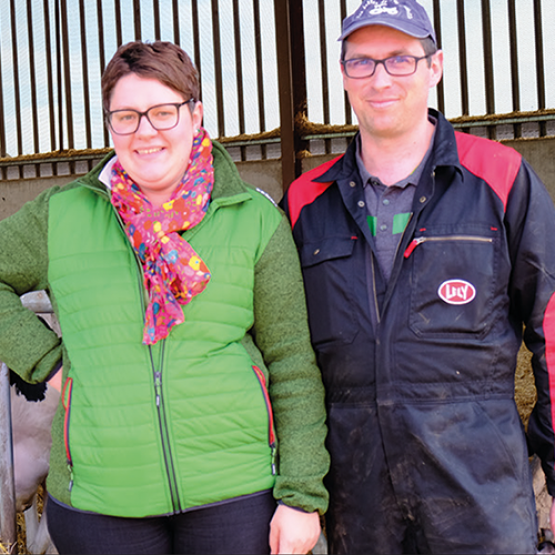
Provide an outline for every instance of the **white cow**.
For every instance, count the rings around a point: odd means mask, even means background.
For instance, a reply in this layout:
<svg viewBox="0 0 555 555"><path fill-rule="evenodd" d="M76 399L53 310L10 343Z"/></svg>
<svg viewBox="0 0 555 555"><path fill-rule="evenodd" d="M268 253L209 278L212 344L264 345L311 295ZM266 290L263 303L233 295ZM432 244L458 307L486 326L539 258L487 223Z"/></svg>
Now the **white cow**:
<svg viewBox="0 0 555 555"><path fill-rule="evenodd" d="M10 372L10 394L14 472L15 498L16 510L24 513L26 526L27 548L30 553L57 553L49 537L45 515L39 520L37 508L37 491L40 485L44 483L49 470L49 462L51 446L51 425L60 399L61 371L47 384L29 384L25 382L14 373ZM44 292L28 294L22 298L23 304L39 313L48 310L49 301ZM60 335L59 326L51 314L42 314L41 318Z"/></svg>
<svg viewBox="0 0 555 555"><path fill-rule="evenodd" d="M51 446L51 425L61 394L55 387L45 384L30 386L13 379L13 373L10 380L15 382L10 389L15 493L16 511L24 511L26 526L27 548L30 553L55 553L48 534L45 514L39 522L37 508L37 489L45 480L49 470L49 461Z"/></svg>

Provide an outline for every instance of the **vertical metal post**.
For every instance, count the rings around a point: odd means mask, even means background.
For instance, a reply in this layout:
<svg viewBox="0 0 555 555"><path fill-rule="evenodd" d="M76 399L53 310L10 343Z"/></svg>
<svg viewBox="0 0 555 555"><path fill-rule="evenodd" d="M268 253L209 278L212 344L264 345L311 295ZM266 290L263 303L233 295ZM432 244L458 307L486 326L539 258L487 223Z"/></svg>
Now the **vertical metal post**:
<svg viewBox="0 0 555 555"><path fill-rule="evenodd" d="M516 11L515 0L508 0L509 37L511 68L512 94L512 103L513 111L516 112L520 111L520 85L518 59L517 36ZM522 128L521 124L514 124L513 128L514 138L518 138L522 136Z"/></svg>
<svg viewBox="0 0 555 555"><path fill-rule="evenodd" d="M544 110L546 106L545 75L543 39L542 17L541 2L538 0L534 0L534 17L535 39L536 63L536 78L538 101L538 110ZM539 126L540 136L543 137L546 135L546 122L540 122Z"/></svg>
<svg viewBox="0 0 555 555"><path fill-rule="evenodd" d="M492 32L491 11L490 0L482 0L482 14L483 34L484 56L486 106L487 114L495 114L495 103L494 82ZM488 137L494 141L496 138L496 126L488 126Z"/></svg>
<svg viewBox="0 0 555 555"><path fill-rule="evenodd" d="M78 4L80 25L81 53L82 75L83 97L85 117L86 147L88 149L92 148L91 107L89 85L89 76L88 72L89 68L87 49L87 36L86 23L85 4L84 0L79 0ZM91 163L89 160L88 165L90 170Z"/></svg>
<svg viewBox="0 0 555 555"><path fill-rule="evenodd" d="M27 7L28 46L29 50L29 60L31 95L32 126L33 130L33 138L34 152L36 153L40 152L39 131L37 109L37 84L36 75L35 52L34 38L33 19L33 15L31 2L27 2ZM35 174L35 178L39 176L38 170L40 166L36 165L34 170Z"/></svg>
<svg viewBox="0 0 555 555"><path fill-rule="evenodd" d="M235 56L236 74L237 96L237 103L239 126L239 134L245 134L245 118L244 101L243 78L242 56L241 39L241 26L240 7L239 0L233 0L233 18L234 38ZM246 146L240 147L242 161L246 161Z"/></svg>
<svg viewBox="0 0 555 555"><path fill-rule="evenodd" d="M97 17L98 31L99 51L100 73L100 78L106 66L105 55L104 25L103 13L102 6L102 0L97 0ZM106 125L103 125L103 134L104 146L107 147L110 145L109 133Z"/></svg>
<svg viewBox="0 0 555 555"><path fill-rule="evenodd" d="M67 127L67 149L74 149L74 136L72 99L71 82L71 72L70 55L69 36L68 15L67 0L60 0L60 13L59 11L63 58L59 64L63 66L63 72ZM70 172L74 173L75 165L72 161L70 164ZM60 125L63 124L62 114L60 114ZM59 147L63 148L63 143L61 142Z"/></svg>
<svg viewBox="0 0 555 555"><path fill-rule="evenodd" d="M226 137L225 125L224 104L222 66L222 55L220 29L219 0L211 0L212 14L212 33L214 53L214 70L216 93L216 103L218 127L218 137Z"/></svg>
<svg viewBox="0 0 555 555"><path fill-rule="evenodd" d="M330 124L329 87L328 62L326 27L325 9L324 0L319 0L318 5L320 40L320 47L322 79L322 93L323 115L324 124ZM325 139L324 142L326 155L331 153L331 139Z"/></svg>
<svg viewBox="0 0 555 555"><path fill-rule="evenodd" d="M15 503L15 492L13 458L10 392L9 375L7 366L0 362L0 530L2 542L7 548L9 553L17 553L17 533Z"/></svg>
<svg viewBox="0 0 555 555"><path fill-rule="evenodd" d="M433 4L434 8L434 27L436 35L438 49L442 49L442 38L441 17L440 0L434 0ZM436 87L437 91L438 109L441 113L445 113L445 100L444 83L442 78Z"/></svg>
<svg viewBox="0 0 555 555"><path fill-rule="evenodd" d="M141 21L141 5L140 0L133 0L133 6L134 16L133 20L134 28L134 36L135 40L141 40L142 36Z"/></svg>
<svg viewBox="0 0 555 555"><path fill-rule="evenodd" d="M290 184L302 171L301 160L297 157L297 153L305 148L306 142L302 140L300 128L302 117L306 110L305 46L304 48L303 9L302 2L290 0L274 0L277 50L278 76L280 99L281 142L282 180L282 186L284 193Z"/></svg>
<svg viewBox="0 0 555 555"><path fill-rule="evenodd" d="M15 0L10 0L10 13L12 53L12 62L13 66L12 70L14 86L14 90L15 110L16 114L21 114L21 90L20 86L19 73L18 36L16 20ZM23 133L22 129L21 116L16 119L17 143L17 155L23 155L23 146L22 137ZM23 177L21 167L20 165L19 170L19 178Z"/></svg>
<svg viewBox="0 0 555 555"><path fill-rule="evenodd" d="M54 68L52 58L52 52L51 39L52 31L50 21L50 4L49 0L44 0L43 4L45 45L46 61L47 86L48 94L49 117L50 137L50 151L56 151L56 124L54 98L53 82ZM57 164L53 164L53 170L56 165Z"/></svg>
<svg viewBox="0 0 555 555"><path fill-rule="evenodd" d="M5 124L5 117L4 96L3 91L4 87L2 78L3 72L2 68L1 55L0 57L0 157L6 157L7 155L6 133ZM2 166L0 173L1 179L6 181L7 175L7 168Z"/></svg>
<svg viewBox="0 0 555 555"><path fill-rule="evenodd" d="M260 132L266 131L265 111L264 90L262 45L261 24L259 0L255 0L253 3L254 35L255 45L256 72L257 78L258 104L258 109ZM261 156L264 161L267 157L267 152L266 145L261 145Z"/></svg>
<svg viewBox="0 0 555 555"><path fill-rule="evenodd" d="M457 0L457 12L458 32L459 54L460 77L461 89L461 107L462 115L469 115L469 102L468 79L467 54L466 45L466 34L464 8L464 0Z"/></svg>
<svg viewBox="0 0 555 555"><path fill-rule="evenodd" d="M347 92L344 90L344 99L345 121L346 124L352 124L352 111L350 103ZM340 5L341 21L343 21L347 16L346 4L346 0L340 0Z"/></svg>
<svg viewBox="0 0 555 555"><path fill-rule="evenodd" d="M154 25L155 33L155 39L160 41L161 37L161 30L160 13L160 9L159 0L153 0Z"/></svg>

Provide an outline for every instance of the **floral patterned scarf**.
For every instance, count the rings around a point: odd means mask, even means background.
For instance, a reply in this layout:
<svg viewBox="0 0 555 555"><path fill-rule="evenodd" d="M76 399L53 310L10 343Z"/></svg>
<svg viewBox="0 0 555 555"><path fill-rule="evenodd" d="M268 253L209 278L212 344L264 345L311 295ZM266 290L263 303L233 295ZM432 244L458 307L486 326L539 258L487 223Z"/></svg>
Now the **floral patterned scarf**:
<svg viewBox="0 0 555 555"><path fill-rule="evenodd" d="M208 208L214 179L212 144L206 131L202 128L194 137L189 165L180 185L175 190L168 201L158 208L154 207L126 172L118 161L113 165L111 178L112 192L111 201L123 220L126 233L143 266L145 287L150 297L145 316L143 344L151 345L168 336L172 327L185 321L181 305L186 305L193 297L204 290L210 279L210 271L191 246L178 232L192 228L202 221Z"/></svg>

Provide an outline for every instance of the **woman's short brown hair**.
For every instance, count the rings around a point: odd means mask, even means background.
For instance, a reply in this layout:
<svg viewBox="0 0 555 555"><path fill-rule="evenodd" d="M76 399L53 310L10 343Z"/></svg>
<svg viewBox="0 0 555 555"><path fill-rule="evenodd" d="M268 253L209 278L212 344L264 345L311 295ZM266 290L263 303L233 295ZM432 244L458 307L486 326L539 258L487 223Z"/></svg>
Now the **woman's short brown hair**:
<svg viewBox="0 0 555 555"><path fill-rule="evenodd" d="M182 95L184 100L192 98L199 101L200 89L198 73L187 53L178 46L170 42L160 41L149 42L135 41L120 46L104 70L101 81L103 107L105 112L109 111L112 92L118 81L127 74L134 73L144 78L155 79ZM194 109L194 103L188 106Z"/></svg>

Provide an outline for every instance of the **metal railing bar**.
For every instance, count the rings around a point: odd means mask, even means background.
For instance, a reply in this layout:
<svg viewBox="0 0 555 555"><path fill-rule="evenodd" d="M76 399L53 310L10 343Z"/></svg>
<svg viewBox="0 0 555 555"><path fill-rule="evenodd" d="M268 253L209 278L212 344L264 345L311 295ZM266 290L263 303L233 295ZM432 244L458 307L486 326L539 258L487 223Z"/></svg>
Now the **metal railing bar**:
<svg viewBox="0 0 555 555"><path fill-rule="evenodd" d="M256 70L258 101L258 106L259 128L262 133L266 130L264 91L263 71L262 48L262 43L261 26L259 0L253 0L253 14L255 50ZM267 150L265 145L261 145L261 153L262 159L266 159L267 155Z"/></svg>
<svg viewBox="0 0 555 555"><path fill-rule="evenodd" d="M350 103L347 92L345 90L343 95L344 99L344 106L345 124L352 124L352 112ZM342 22L345 19L347 15L346 0L340 0L340 18Z"/></svg>
<svg viewBox="0 0 555 555"><path fill-rule="evenodd" d="M455 129L461 129L485 127L495 127L501 125L510 125L528 123L537 123L551 121L555 121L555 114L545 114L547 115L525 116L504 118L486 119L478 119L471 121L450 121ZM315 133L302 136L303 140L316 140L337 138L350 137L354 136L357 130L339 132Z"/></svg>
<svg viewBox="0 0 555 555"><path fill-rule="evenodd" d="M201 93L200 94L201 98L199 99L202 100L202 74L201 65L200 42L199 17L198 0L192 0L191 4L192 16L193 41L194 45L194 63L199 73L200 89Z"/></svg>
<svg viewBox="0 0 555 555"><path fill-rule="evenodd" d="M442 36L441 15L440 0L433 0L433 10L434 28L436 33L437 45L440 50L442 47ZM444 82L442 77L436 88L437 94L438 108L440 112L445 113L445 99Z"/></svg>
<svg viewBox="0 0 555 555"><path fill-rule="evenodd" d="M173 32L173 41L178 45L180 45L180 37L179 14L179 9L178 0L172 0L172 10Z"/></svg>
<svg viewBox="0 0 555 555"><path fill-rule="evenodd" d="M59 0L55 0L54 20L56 59L56 82L57 86L56 91L57 108L58 142L58 146L59 150L64 150L64 144L63 111L63 101L62 90L63 80L61 46L61 28L60 15L61 9ZM57 175L57 167L54 167L54 174Z"/></svg>
<svg viewBox="0 0 555 555"><path fill-rule="evenodd" d="M240 135L245 132L245 120L244 101L243 78L242 58L241 47L240 5L238 0L233 0L233 20L234 38L235 60L236 74L237 100L239 131ZM241 147L241 160L245 160L246 151L244 147Z"/></svg>
<svg viewBox="0 0 555 555"><path fill-rule="evenodd" d="M302 139L306 141L317 140L324 140L340 138L349 138L354 136L358 132L355 130L351 131L347 131L335 133L316 133L302 136Z"/></svg>
<svg viewBox="0 0 555 555"><path fill-rule="evenodd" d="M100 72L99 79L100 79L106 64L105 57L105 45L103 15L102 4L102 0L97 0L97 20L99 31L98 35L99 47L99 56ZM103 139L105 147L109 146L109 134L106 125L103 125Z"/></svg>
<svg viewBox="0 0 555 555"><path fill-rule="evenodd" d="M491 11L490 0L482 0L482 19L484 68L485 76L486 110L487 114L495 114L495 109L494 73L493 64L493 55L492 32ZM488 127L488 137L494 141L496 137L496 130L492 127Z"/></svg>
<svg viewBox="0 0 555 555"><path fill-rule="evenodd" d="M509 41L510 51L511 74L512 94L512 103L513 111L518 112L520 109L520 82L518 60L518 42L516 18L516 11L515 0L508 0ZM521 137L522 133L522 129L520 124L514 124L513 130L515 138Z"/></svg>
<svg viewBox="0 0 555 555"><path fill-rule="evenodd" d="M50 140L50 150L56 150L56 128L55 123L56 121L55 114L53 84L53 68L51 44L50 6L49 0L43 0L44 22L45 44L47 88L49 116Z"/></svg>
<svg viewBox="0 0 555 555"><path fill-rule="evenodd" d="M36 71L33 24L33 18L32 5L30 0L27 0L27 17L28 39L30 74L31 98L31 108L34 152L38 154L40 148L37 107L37 88Z"/></svg>
<svg viewBox="0 0 555 555"><path fill-rule="evenodd" d="M545 109L546 103L545 78L544 53L543 48L542 10L540 0L534 0L534 17L535 39L536 63L536 77L537 83L538 109ZM546 127L544 124L540 124L540 136L546 136Z"/></svg>
<svg viewBox="0 0 555 555"><path fill-rule="evenodd" d="M15 110L16 114L21 114L20 89L19 74L19 62L17 38L17 30L15 6L15 0L10 0L10 17L11 31L12 53L14 92ZM22 138L22 125L21 118L17 116L16 121L17 145L17 151L20 156L23 153Z"/></svg>
<svg viewBox="0 0 555 555"><path fill-rule="evenodd" d="M218 135L225 136L225 125L224 106L222 78L221 41L219 19L220 21L220 13L218 0L211 0L212 12L212 29L213 49L214 69L217 113Z"/></svg>
<svg viewBox="0 0 555 555"><path fill-rule="evenodd" d="M0 55L0 156L5 157L7 154L6 134L5 121L5 108L4 104L3 83L2 61ZM5 179L5 174L2 170L2 179Z"/></svg>
<svg viewBox="0 0 555 555"><path fill-rule="evenodd" d="M528 113L520 116L506 115L478 117L473 117L468 121L461 121L459 117L450 120L454 128L461 129L530 123L537 123L555 121L555 110L551 113L543 114ZM0 169L19 165L24 166L42 164L53 164L93 160L98 160L106 155L109 149L100 149L95 152L60 156L29 158L16 157L9 159L0 160ZM278 136L261 138L243 139L236 140L225 138L216 139L226 148L257 146L281 143L281 138ZM301 134L300 139L304 141L332 139L351 137L356 134L357 129L344 131Z"/></svg>
<svg viewBox="0 0 555 555"><path fill-rule="evenodd" d="M468 75L466 39L466 27L464 13L464 0L457 0L457 20L458 32L459 54L459 65L461 92L461 111L463 116L468 115L469 113L469 100L468 79Z"/></svg>
<svg viewBox="0 0 555 555"><path fill-rule="evenodd" d="M154 25L154 29L155 37L156 40L160 40L161 36L160 10L159 0L153 0Z"/></svg>
<svg viewBox="0 0 555 555"><path fill-rule="evenodd" d="M115 16L116 22L116 35L117 47L121 46L123 42L122 30L122 26L121 5L120 0L115 0L114 5Z"/></svg>
<svg viewBox="0 0 555 555"><path fill-rule="evenodd" d="M245 146L253 146L273 144L280 143L281 139L278 137L274 138L258 139L239 141L227 141L221 144L226 148Z"/></svg>
<svg viewBox="0 0 555 555"><path fill-rule="evenodd" d="M320 41L320 61L322 76L322 96L323 116L324 124L329 124L330 120L329 91L329 86L328 69L327 65L328 59L326 39L326 24L324 0L318 0L319 35ZM331 153L331 142L326 140L324 145L326 154Z"/></svg>
<svg viewBox="0 0 555 555"><path fill-rule="evenodd" d="M85 119L86 148L92 148L92 143L91 116L90 96L88 68L88 60L86 34L85 11L84 0L79 0L79 11L80 27L81 49L82 72L83 86L83 95Z"/></svg>
<svg viewBox="0 0 555 555"><path fill-rule="evenodd" d="M134 36L135 40L140 40L142 36L141 21L141 11L140 0L133 0L133 9L134 15L133 19L134 27Z"/></svg>
<svg viewBox="0 0 555 555"><path fill-rule="evenodd" d="M62 47L63 53L63 67L65 91L65 99L67 126L67 148L74 149L73 118L72 98L71 89L71 76L70 57L69 38L68 21L67 4L66 0L61 0L61 8L60 12L61 20Z"/></svg>
<svg viewBox="0 0 555 555"><path fill-rule="evenodd" d="M452 125L456 128L481 127L511 124L534 123L541 123L555 120L555 115L543 115L545 116L537 115L539 116L523 117L517 117L505 119L485 120L469 122L452 122Z"/></svg>

